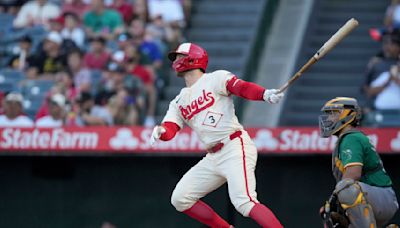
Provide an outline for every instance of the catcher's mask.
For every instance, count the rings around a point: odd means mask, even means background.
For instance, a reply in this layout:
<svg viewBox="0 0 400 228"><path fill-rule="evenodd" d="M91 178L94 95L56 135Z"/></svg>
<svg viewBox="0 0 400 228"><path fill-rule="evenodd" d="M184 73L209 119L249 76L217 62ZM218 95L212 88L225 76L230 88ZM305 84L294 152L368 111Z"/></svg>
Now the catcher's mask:
<svg viewBox="0 0 400 228"><path fill-rule="evenodd" d="M169 53L168 56L169 60L173 62L172 66L175 71L179 73L180 72L182 72L194 69L200 69L204 72L205 72L208 64L208 55L206 51L201 47L195 44L191 43L183 43L174 51ZM176 59L177 54L182 54L186 56L177 60Z"/></svg>
<svg viewBox="0 0 400 228"><path fill-rule="evenodd" d="M321 136L325 138L332 135L336 135L346 126L351 125L355 126L359 125L361 118L361 110L355 98L345 97L338 97L329 101L323 106L321 110L323 114L319 115L319 124Z"/></svg>

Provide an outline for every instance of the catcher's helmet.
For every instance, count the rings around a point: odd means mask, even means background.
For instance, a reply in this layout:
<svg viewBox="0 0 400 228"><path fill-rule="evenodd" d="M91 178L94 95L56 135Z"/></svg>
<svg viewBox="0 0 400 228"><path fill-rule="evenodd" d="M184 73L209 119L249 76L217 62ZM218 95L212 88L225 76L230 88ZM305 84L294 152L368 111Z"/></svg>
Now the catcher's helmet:
<svg viewBox="0 0 400 228"><path fill-rule="evenodd" d="M361 110L355 98L343 97L337 97L327 102L324 106L323 106L321 110L323 114L319 116L319 122L320 132L322 137L328 137L336 134L340 132L345 126L352 125L354 126L359 125L361 118Z"/></svg>
<svg viewBox="0 0 400 228"><path fill-rule="evenodd" d="M168 53L168 58L173 62L172 66L176 72L182 72L187 71L193 69L200 69L204 72L205 72L208 64L208 55L206 51L204 49L197 45L192 43L182 43L175 51ZM182 54L187 56L176 61L175 62L177 54Z"/></svg>

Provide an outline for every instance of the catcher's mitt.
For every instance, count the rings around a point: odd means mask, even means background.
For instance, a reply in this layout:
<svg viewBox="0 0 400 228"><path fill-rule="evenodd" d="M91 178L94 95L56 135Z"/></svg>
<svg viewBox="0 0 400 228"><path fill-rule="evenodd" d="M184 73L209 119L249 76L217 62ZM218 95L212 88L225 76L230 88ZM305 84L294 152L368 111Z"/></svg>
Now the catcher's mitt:
<svg viewBox="0 0 400 228"><path fill-rule="evenodd" d="M323 213L322 211L321 216L323 220L324 228L348 228L349 224L350 224L348 219L344 211L339 204L335 195L332 195L326 203L325 202Z"/></svg>

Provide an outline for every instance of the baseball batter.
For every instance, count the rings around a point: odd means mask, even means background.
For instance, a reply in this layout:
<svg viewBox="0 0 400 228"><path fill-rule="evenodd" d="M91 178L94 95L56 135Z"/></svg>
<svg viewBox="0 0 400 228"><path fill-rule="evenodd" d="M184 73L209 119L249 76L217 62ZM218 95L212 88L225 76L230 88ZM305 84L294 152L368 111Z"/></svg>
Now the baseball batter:
<svg viewBox="0 0 400 228"><path fill-rule="evenodd" d="M276 228L282 226L271 210L257 200L255 172L257 153L255 145L236 117L232 95L236 95L249 100L255 100L266 101L270 103L278 103L284 95L273 89L268 90L256 84L241 80L228 71L220 70L210 73L206 73L208 61L208 56L205 50L199 46L192 43L183 43L173 52L169 53L168 57L173 62L172 66L179 76L185 80L186 85L175 99L170 102L169 108L160 126L154 128L151 138L151 144L160 139L164 141L171 140L185 124L192 128L198 135L200 139L206 146L208 154L187 172L177 184L171 198L172 205L178 210L206 225L219 228L232 227L212 209L200 199L227 182L230 199L237 211L246 217L250 217L263 227Z"/></svg>

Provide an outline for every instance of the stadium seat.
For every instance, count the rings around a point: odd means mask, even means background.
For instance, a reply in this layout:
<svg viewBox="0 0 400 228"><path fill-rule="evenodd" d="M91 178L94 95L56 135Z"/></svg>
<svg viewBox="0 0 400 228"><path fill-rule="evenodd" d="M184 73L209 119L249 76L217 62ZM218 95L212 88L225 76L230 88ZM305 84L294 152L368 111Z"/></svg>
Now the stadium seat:
<svg viewBox="0 0 400 228"><path fill-rule="evenodd" d="M3 76L5 80L6 81L15 82L19 82L23 79L25 78L25 73L17 70L11 69L3 69L1 70L0 71L0 77Z"/></svg>
<svg viewBox="0 0 400 228"><path fill-rule="evenodd" d="M12 83L4 82L5 83L0 83L0 91L3 92L9 92L14 91L15 87Z"/></svg>
<svg viewBox="0 0 400 228"><path fill-rule="evenodd" d="M14 16L10 14L0 13L0 37L4 37L4 35L8 33L12 28L13 24Z"/></svg>
<svg viewBox="0 0 400 228"><path fill-rule="evenodd" d="M54 84L54 81L50 80L26 80L22 86L21 87L21 91L23 95L26 99L33 100L38 100L43 99L50 90Z"/></svg>
<svg viewBox="0 0 400 228"><path fill-rule="evenodd" d="M400 110L381 110L377 111L374 111L369 113L365 115L365 117L363 121L363 124L373 127L400 127Z"/></svg>

